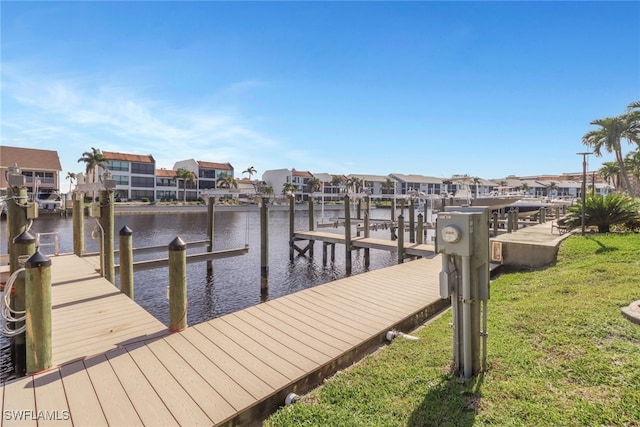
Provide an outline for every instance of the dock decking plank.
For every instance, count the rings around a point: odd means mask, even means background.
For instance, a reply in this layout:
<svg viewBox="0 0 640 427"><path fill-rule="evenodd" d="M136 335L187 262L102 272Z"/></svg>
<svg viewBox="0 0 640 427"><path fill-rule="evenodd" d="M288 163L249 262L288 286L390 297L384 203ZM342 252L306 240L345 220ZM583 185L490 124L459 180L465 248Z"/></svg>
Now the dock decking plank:
<svg viewBox="0 0 640 427"><path fill-rule="evenodd" d="M228 354L238 361L255 375L258 376L273 389L277 388L282 384L287 382L288 378L273 367L264 362L260 357L252 353L243 351L242 347L235 342L232 338L227 336L216 328L210 323L203 323L194 327Z"/></svg>
<svg viewBox="0 0 640 427"><path fill-rule="evenodd" d="M34 376L34 385L37 409L47 411L53 416L38 421L38 426L73 426L64 389L61 379L60 371L55 369L45 373L38 374Z"/></svg>
<svg viewBox="0 0 640 427"><path fill-rule="evenodd" d="M177 422L172 415L144 375L139 369L124 347L106 353L107 358L124 389L125 389L137 413L144 425L151 426L178 426Z"/></svg>
<svg viewBox="0 0 640 427"><path fill-rule="evenodd" d="M73 425L109 426L103 411L88 374L82 361L77 361L60 367L60 371L72 419Z"/></svg>
<svg viewBox="0 0 640 427"><path fill-rule="evenodd" d="M181 335L190 342L212 361L224 372L232 378L239 385L256 399L257 399L271 392L274 389L262 379L259 374L257 375L244 366L230 355L226 353L214 343L209 338L194 327L191 327L181 333Z"/></svg>
<svg viewBox="0 0 640 427"><path fill-rule="evenodd" d="M134 408L129 397L107 359L106 355L103 354L84 360L85 367L97 396L109 425L116 425L139 426L143 425Z"/></svg>
<svg viewBox="0 0 640 427"><path fill-rule="evenodd" d="M217 390L225 391L225 398L232 407L237 411L247 406L255 400L248 392L237 383L231 377L204 354L201 349L197 348L181 334L174 334L165 341L187 361L191 366L199 368L201 376L213 387Z"/></svg>
<svg viewBox="0 0 640 427"><path fill-rule="evenodd" d="M17 426L37 426L37 419L36 421L37 409L33 385L33 380L32 376L26 376L11 383L5 387L3 398L4 410L2 416L2 426L10 427Z"/></svg>
<svg viewBox="0 0 640 427"><path fill-rule="evenodd" d="M144 345L132 346L126 349L132 358L148 380L151 385L180 425L201 426L212 425L213 421L208 417L165 367L156 357L150 349Z"/></svg>
<svg viewBox="0 0 640 427"><path fill-rule="evenodd" d="M233 407L207 382L203 379L200 373L200 367L195 367L188 364L179 354L179 353L164 340L156 340L147 344L147 346L178 382L197 404L208 417L217 423L231 416L235 411Z"/></svg>

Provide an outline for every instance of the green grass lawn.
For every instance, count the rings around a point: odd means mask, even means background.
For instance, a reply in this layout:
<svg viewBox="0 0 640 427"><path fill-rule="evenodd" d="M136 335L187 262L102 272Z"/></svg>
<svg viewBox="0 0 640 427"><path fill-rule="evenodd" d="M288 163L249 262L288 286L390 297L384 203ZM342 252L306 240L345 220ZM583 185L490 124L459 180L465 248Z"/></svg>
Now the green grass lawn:
<svg viewBox="0 0 640 427"><path fill-rule="evenodd" d="M413 333L421 339L414 341L400 339L348 369L337 374L293 405L283 408L266 421L266 426L458 426L471 425L526 426L640 426L640 326L630 322L621 315L620 308L640 299L640 234L611 234L568 238L561 247L556 265L543 270L504 274L492 282L488 313L488 372L466 382L450 374L451 348L450 311Z"/></svg>

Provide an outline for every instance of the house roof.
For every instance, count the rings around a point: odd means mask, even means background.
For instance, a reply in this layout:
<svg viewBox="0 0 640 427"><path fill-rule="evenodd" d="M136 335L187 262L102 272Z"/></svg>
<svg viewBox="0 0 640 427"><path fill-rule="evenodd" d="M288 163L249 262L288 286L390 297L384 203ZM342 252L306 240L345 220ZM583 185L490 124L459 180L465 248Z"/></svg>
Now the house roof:
<svg viewBox="0 0 640 427"><path fill-rule="evenodd" d="M26 148L4 146L0 146L0 167L6 167L17 164L21 169L40 170L63 171L61 165L57 151Z"/></svg>
<svg viewBox="0 0 640 427"><path fill-rule="evenodd" d="M197 161L199 167L202 168L210 169L223 170L233 170L232 164L228 163L217 163L213 162Z"/></svg>
<svg viewBox="0 0 640 427"><path fill-rule="evenodd" d="M313 176L310 172L306 171L298 171L294 169L294 170L290 171L292 176L305 177L311 178Z"/></svg>
<svg viewBox="0 0 640 427"><path fill-rule="evenodd" d="M364 181L371 182L386 182L387 179L391 177L387 176L378 175L356 174L350 174L349 177L355 177L359 178Z"/></svg>
<svg viewBox="0 0 640 427"><path fill-rule="evenodd" d="M170 169L158 169L154 172L157 177L162 177L173 178L177 177L177 171Z"/></svg>
<svg viewBox="0 0 640 427"><path fill-rule="evenodd" d="M126 153L112 152L106 151L102 151L103 156L108 160L114 160L131 162L142 163L156 163L152 155L142 155Z"/></svg>
<svg viewBox="0 0 640 427"><path fill-rule="evenodd" d="M389 175L400 182L409 183L427 183L438 184L443 182L443 179L434 177L430 177L421 175L407 175L395 173Z"/></svg>

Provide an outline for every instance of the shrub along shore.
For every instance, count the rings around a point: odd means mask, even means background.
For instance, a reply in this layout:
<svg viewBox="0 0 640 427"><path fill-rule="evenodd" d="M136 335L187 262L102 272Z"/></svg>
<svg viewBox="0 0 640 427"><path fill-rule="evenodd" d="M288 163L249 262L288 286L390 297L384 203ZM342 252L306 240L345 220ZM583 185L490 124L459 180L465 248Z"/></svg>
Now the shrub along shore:
<svg viewBox="0 0 640 427"><path fill-rule="evenodd" d="M640 426L640 326L632 323L621 315L620 308L640 299L640 234L597 234L571 237L562 244L556 264L543 270L505 273L491 283L491 296L488 307L488 371L466 382L451 374L451 315L449 311L413 333L419 341L396 339L391 344L331 378L293 405L282 408L265 422L266 426L430 426L492 425L579 426L589 425Z"/></svg>

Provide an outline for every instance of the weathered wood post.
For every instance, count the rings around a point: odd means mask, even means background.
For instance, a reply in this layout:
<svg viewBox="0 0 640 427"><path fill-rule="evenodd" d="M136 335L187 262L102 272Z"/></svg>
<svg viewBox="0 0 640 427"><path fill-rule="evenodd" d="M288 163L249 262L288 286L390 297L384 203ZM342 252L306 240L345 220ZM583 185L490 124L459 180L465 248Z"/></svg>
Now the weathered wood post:
<svg viewBox="0 0 640 427"><path fill-rule="evenodd" d="M260 223L261 261L261 293L264 294L268 291L269 263L269 218L268 205L269 197L263 197L260 206Z"/></svg>
<svg viewBox="0 0 640 427"><path fill-rule="evenodd" d="M295 205L294 207L295 200L293 195L290 195L289 198L289 255L290 261L294 261L294 246L295 242L294 238L295 230Z"/></svg>
<svg viewBox="0 0 640 427"><path fill-rule="evenodd" d="M398 250L397 248L398 256L398 264L403 263L404 259L404 215L400 215L398 218L398 231L397 240Z"/></svg>
<svg viewBox="0 0 640 427"><path fill-rule="evenodd" d="M513 224L512 223L513 219L512 218L512 211L509 211L507 215L507 224L506 229L507 227L507 233L512 233Z"/></svg>
<svg viewBox="0 0 640 427"><path fill-rule="evenodd" d="M417 219L417 228L416 243L419 244L423 244L424 232L424 223L423 214L419 212Z"/></svg>
<svg viewBox="0 0 640 427"><path fill-rule="evenodd" d="M73 233L73 251L75 255L80 256L84 253L84 192L75 191L73 194L73 209L72 213Z"/></svg>
<svg viewBox="0 0 640 427"><path fill-rule="evenodd" d="M104 277L113 284L115 284L114 242L114 216L113 195L113 191L107 190L101 190L99 195L100 211L100 216L99 220L104 231L104 239L103 244L104 252L103 256L104 262Z"/></svg>
<svg viewBox="0 0 640 427"><path fill-rule="evenodd" d="M27 189L23 186L17 187L7 186L7 215L8 237L7 247L9 255L10 269L11 274L20 268L18 258L18 254L15 248L15 238L25 232L28 224L26 202L27 204Z"/></svg>
<svg viewBox="0 0 640 427"><path fill-rule="evenodd" d="M545 223L546 221L546 208L542 206L540 214L540 219L541 223Z"/></svg>
<svg viewBox="0 0 640 427"><path fill-rule="evenodd" d="M405 200L406 199L402 198L400 200L400 215L403 216L404 216Z"/></svg>
<svg viewBox="0 0 640 427"><path fill-rule="evenodd" d="M180 237L176 237L168 246L169 258L169 328L170 332L178 332L184 330L187 326L187 305L186 250L186 245Z"/></svg>
<svg viewBox="0 0 640 427"><path fill-rule="evenodd" d="M555 207L554 216L555 214L555 219L557 220L560 216L560 209L559 207Z"/></svg>
<svg viewBox="0 0 640 427"><path fill-rule="evenodd" d="M346 274L350 275L352 271L352 264L351 241L351 222L350 203L350 199L349 195L345 195L344 198L345 220L345 254Z"/></svg>
<svg viewBox="0 0 640 427"><path fill-rule="evenodd" d="M415 243L415 201L413 197L412 197L409 202L409 239L410 243Z"/></svg>
<svg viewBox="0 0 640 427"><path fill-rule="evenodd" d="M391 221L394 222L396 221L396 200L395 195L394 193L394 197L391 201Z"/></svg>
<svg viewBox="0 0 640 427"><path fill-rule="evenodd" d="M133 256L132 231L129 227L125 226L119 231L119 254L120 268L119 272L120 278L120 289L123 294L127 295L130 299L134 300Z"/></svg>
<svg viewBox="0 0 640 427"><path fill-rule="evenodd" d="M370 200L369 196L366 196L365 199L364 223L364 237L369 239L370 235ZM364 252L365 268L368 268L370 265L370 249L365 247Z"/></svg>
<svg viewBox="0 0 640 427"><path fill-rule="evenodd" d="M14 239L14 250L17 254L18 259L30 258L36 252L36 238L26 230ZM23 376L26 370L26 360L25 333L21 333L13 337L13 341L15 358L15 374L19 377ZM13 287L14 291L12 297L12 308L16 311L24 312L26 304L25 285L25 273L19 273L16 278ZM14 329L20 329L24 324L24 322L16 322Z"/></svg>
<svg viewBox="0 0 640 427"><path fill-rule="evenodd" d="M314 219L314 205L313 198L309 194L308 201L308 213L309 231L313 231L315 230ZM308 246L309 244L309 255L312 260L314 253L314 246L315 242L314 240L310 240Z"/></svg>
<svg viewBox="0 0 640 427"><path fill-rule="evenodd" d="M215 202L216 198L213 196L208 196L207 215L207 240L208 238L207 252L213 252L214 248L214 224L215 206ZM207 264L207 273L212 275L213 271L213 260L208 260L206 266Z"/></svg>
<svg viewBox="0 0 640 427"><path fill-rule="evenodd" d="M498 234L498 217L499 215L497 211L494 211L492 216L493 218L493 237L496 237Z"/></svg>
<svg viewBox="0 0 640 427"><path fill-rule="evenodd" d="M37 250L25 263L25 297L26 319L26 356L27 374L33 374L47 369L52 366L51 326L51 260Z"/></svg>
<svg viewBox="0 0 640 427"><path fill-rule="evenodd" d="M356 236L360 238L360 232L359 228L360 220L362 220L362 199L358 198L357 203L356 215L358 222L357 220L356 231Z"/></svg>

